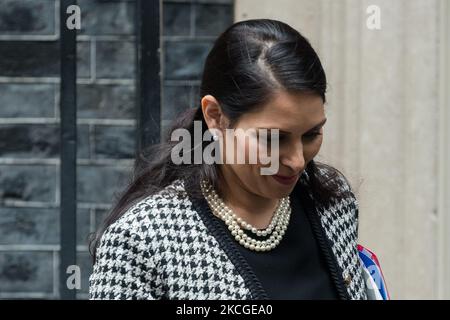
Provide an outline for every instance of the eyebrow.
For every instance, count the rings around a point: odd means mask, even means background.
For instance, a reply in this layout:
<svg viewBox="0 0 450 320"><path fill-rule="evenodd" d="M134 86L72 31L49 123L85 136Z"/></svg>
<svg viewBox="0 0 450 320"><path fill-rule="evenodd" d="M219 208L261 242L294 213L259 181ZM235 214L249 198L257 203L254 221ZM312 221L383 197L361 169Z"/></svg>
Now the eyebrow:
<svg viewBox="0 0 450 320"><path fill-rule="evenodd" d="M308 132L318 129L324 125L326 123L327 119L328 118L324 118L322 121L315 126L309 130L306 132Z"/></svg>
<svg viewBox="0 0 450 320"><path fill-rule="evenodd" d="M307 131L305 132L308 133L318 129L324 125L326 123L327 119L328 118L324 118L323 120L313 127ZM292 132L285 131L278 128L256 128L259 129L268 129L266 130L278 129L280 133L290 134Z"/></svg>

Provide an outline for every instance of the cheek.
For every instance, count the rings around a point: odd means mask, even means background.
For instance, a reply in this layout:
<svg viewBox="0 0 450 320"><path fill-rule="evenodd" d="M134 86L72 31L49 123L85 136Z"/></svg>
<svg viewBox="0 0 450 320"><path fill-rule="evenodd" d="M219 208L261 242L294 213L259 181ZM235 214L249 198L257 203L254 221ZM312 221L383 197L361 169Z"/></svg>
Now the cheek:
<svg viewBox="0 0 450 320"><path fill-rule="evenodd" d="M251 150L253 149L250 142L246 139L234 137L224 137L223 144L223 151L225 154L225 159L227 164L233 165L239 165L239 170L242 170L242 165L250 164L250 156L249 156L252 152Z"/></svg>
<svg viewBox="0 0 450 320"><path fill-rule="evenodd" d="M258 149L257 138L250 136L243 138L234 138L234 148L235 160L240 162L238 164L243 164L251 166L255 165L255 159L252 158L258 153ZM244 160L244 164L240 161ZM257 156L256 161L258 161Z"/></svg>
<svg viewBox="0 0 450 320"><path fill-rule="evenodd" d="M321 135L314 140L314 141L304 145L304 156L307 161L308 161L316 156L320 150L323 140L323 135Z"/></svg>
<svg viewBox="0 0 450 320"><path fill-rule="evenodd" d="M260 168L261 166L265 166L260 163L259 151L259 147L258 142L256 137L250 136L245 139L237 139L234 141L235 145L234 149L235 151L235 160L238 161L244 159L245 163L238 163L235 165L233 165L234 170L243 179L247 181L252 181L259 176ZM240 158L236 157L240 153Z"/></svg>

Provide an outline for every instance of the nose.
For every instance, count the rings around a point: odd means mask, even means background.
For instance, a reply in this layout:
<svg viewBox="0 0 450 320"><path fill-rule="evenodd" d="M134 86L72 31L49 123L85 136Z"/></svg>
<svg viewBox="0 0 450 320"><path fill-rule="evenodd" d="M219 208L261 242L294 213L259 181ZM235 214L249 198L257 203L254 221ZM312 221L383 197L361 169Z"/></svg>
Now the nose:
<svg viewBox="0 0 450 320"><path fill-rule="evenodd" d="M289 146L283 154L280 161L283 165L288 167L291 168L291 173L294 174L299 173L304 169L305 165L305 160L303 152L303 146L301 142L297 142L293 145Z"/></svg>

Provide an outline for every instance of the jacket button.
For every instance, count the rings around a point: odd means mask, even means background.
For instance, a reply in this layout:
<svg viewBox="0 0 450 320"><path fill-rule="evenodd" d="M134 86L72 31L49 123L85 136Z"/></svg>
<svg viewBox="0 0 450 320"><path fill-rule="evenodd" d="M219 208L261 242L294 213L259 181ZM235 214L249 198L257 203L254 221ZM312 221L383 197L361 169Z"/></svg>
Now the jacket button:
<svg viewBox="0 0 450 320"><path fill-rule="evenodd" d="M346 277L345 275L344 282L346 286L350 286L352 279L353 278L349 275L347 275Z"/></svg>

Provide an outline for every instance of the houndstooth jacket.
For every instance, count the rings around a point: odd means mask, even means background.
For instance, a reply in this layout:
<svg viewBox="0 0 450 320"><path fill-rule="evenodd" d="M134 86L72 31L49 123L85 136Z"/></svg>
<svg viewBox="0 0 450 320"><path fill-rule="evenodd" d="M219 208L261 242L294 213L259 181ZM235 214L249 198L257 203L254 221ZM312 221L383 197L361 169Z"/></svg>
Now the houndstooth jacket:
<svg viewBox="0 0 450 320"><path fill-rule="evenodd" d="M90 287L90 299L182 299L213 300L270 299L261 284L230 238L223 234L224 229L218 227L218 220L214 219L205 199L192 198L184 181L176 180L161 191L138 202L128 209L125 214L107 228L100 241L92 274L89 279ZM358 204L352 191L347 199L332 202L326 207L318 206L307 187L309 179L305 170L296 187L297 193L290 194L300 196L308 214L312 217L312 227L320 245L339 295L340 299L367 299L366 288L357 249ZM342 187L351 191L350 186L342 181Z"/></svg>

